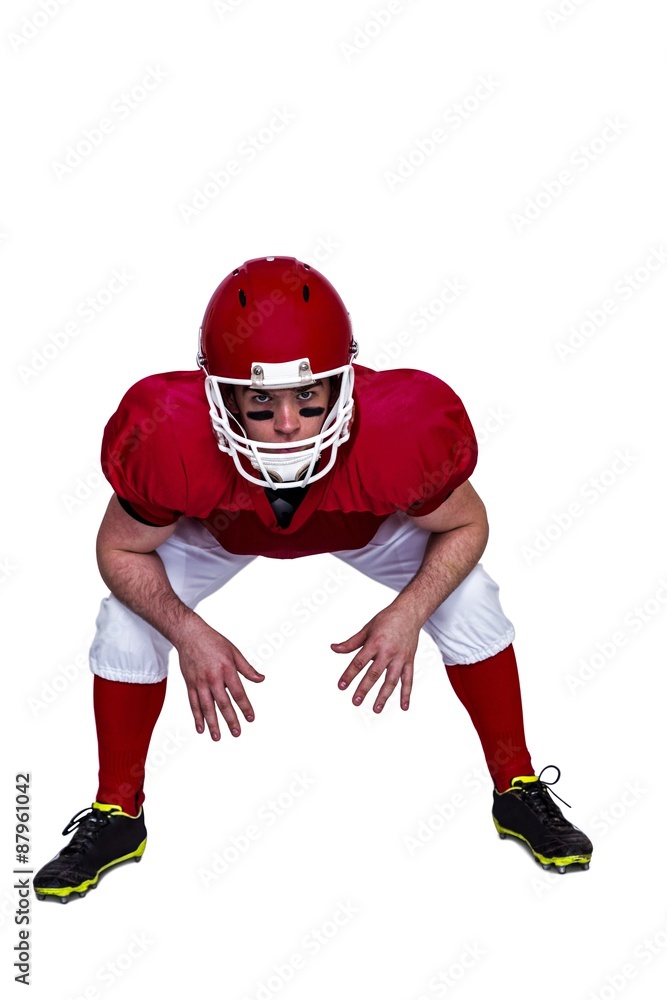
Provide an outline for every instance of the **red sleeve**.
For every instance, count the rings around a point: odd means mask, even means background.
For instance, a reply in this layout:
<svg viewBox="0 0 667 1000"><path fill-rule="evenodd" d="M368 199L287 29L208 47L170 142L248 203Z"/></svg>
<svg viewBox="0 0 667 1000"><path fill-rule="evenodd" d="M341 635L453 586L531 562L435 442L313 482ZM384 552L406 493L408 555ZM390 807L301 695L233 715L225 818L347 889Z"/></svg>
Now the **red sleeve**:
<svg viewBox="0 0 667 1000"><path fill-rule="evenodd" d="M391 442L386 449L383 491L395 507L414 516L423 516L437 509L453 491L470 477L476 464L478 451L474 430L461 400L449 386L436 377L423 372L405 370L393 373L404 377L385 398L385 403L393 398L394 414L391 424L387 413L387 426L393 426Z"/></svg>
<svg viewBox="0 0 667 1000"><path fill-rule="evenodd" d="M105 476L118 496L128 503L141 520L155 526L164 526L174 523L185 510L187 494L185 473L170 414L170 407L161 397L166 391L155 376L134 385L123 398L116 412L107 423L103 436L101 462Z"/></svg>

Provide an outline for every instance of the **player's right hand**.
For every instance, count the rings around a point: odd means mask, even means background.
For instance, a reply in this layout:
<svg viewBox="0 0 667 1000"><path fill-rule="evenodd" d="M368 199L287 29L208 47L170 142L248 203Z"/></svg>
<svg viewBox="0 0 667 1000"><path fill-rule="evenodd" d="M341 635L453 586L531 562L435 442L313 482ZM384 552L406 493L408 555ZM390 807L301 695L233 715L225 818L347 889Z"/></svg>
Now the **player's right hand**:
<svg viewBox="0 0 667 1000"><path fill-rule="evenodd" d="M231 698L250 723L254 720L254 712L238 674L255 682L261 682L266 678L252 667L234 644L201 620L201 625L189 630L176 647L179 653L180 665L185 681L197 732L203 734L205 721L213 740L220 740L220 729L216 706L220 711L233 736L240 736L241 728Z"/></svg>

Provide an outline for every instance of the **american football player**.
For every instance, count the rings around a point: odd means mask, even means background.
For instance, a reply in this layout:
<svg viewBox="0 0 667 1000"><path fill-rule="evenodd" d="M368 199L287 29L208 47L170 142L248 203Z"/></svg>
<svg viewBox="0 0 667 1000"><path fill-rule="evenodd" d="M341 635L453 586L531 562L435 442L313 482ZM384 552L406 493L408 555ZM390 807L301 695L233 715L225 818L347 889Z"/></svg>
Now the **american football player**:
<svg viewBox="0 0 667 1000"><path fill-rule="evenodd" d="M75 815L63 832L73 838L33 879L37 896L65 902L95 886L104 871L124 861L141 858L145 849L144 768L151 735L164 701L169 651L176 648L196 731L218 741L225 726L233 738L242 735L241 717L250 724L256 716L244 682L261 683L265 678L227 637L196 613L196 606L258 556L276 561L327 552L397 592L394 600L331 649L346 660L337 687L350 691L354 707L371 697L377 714L396 690L402 710L409 710L415 653L421 628L435 641L450 681L478 734L493 785L492 817L499 835L520 838L543 866L561 871L589 866L592 842L563 816L542 776L535 773L526 745L512 625L501 609L497 586L479 563L489 535L485 507L469 480L478 458L474 432L461 400L447 384L429 373L410 369L375 371L359 364L349 315L337 291L319 271L291 257L249 259L225 278L210 299L200 330L197 370L151 375L131 387L104 429L101 464L113 490L97 539L98 566L111 594L102 601L90 655L99 757L99 785L93 804Z"/></svg>

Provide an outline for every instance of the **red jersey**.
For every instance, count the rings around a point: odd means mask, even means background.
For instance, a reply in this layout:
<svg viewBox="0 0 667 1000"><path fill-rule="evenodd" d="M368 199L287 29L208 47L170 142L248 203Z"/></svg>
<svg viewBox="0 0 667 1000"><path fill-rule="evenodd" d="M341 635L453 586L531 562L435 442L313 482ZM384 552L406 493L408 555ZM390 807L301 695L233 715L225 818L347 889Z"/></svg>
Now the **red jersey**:
<svg viewBox="0 0 667 1000"><path fill-rule="evenodd" d="M340 446L332 470L309 486L288 527L280 527L264 489L240 476L231 457L220 451L212 428L202 370L165 373L147 377L130 388L106 426L102 446L102 468L116 494L139 520L155 526L172 524L182 515L199 520L227 551L237 554L287 558L365 547L384 520L398 509L417 516L432 512L472 474L478 456L474 431L460 399L446 383L428 373L410 369L375 371L355 363L355 416L349 440Z"/></svg>

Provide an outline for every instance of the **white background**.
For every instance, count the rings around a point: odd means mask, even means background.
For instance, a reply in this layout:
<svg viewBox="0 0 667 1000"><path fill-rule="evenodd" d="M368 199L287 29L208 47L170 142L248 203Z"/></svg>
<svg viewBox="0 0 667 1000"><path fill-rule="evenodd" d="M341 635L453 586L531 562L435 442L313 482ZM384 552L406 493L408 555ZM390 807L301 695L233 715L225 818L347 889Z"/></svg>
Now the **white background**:
<svg viewBox="0 0 667 1000"><path fill-rule="evenodd" d="M480 459L472 481L488 507L492 535L483 561L516 628L529 745L536 768L557 763L565 811L595 842L590 871L547 876L518 844L499 841L490 819L491 787L476 736L427 637L421 641L411 710L401 713L395 696L378 719L335 686L345 664L328 646L351 635L391 599L390 593L353 573L305 623L294 606L316 592L337 562L324 556L291 563L259 560L200 610L268 675L262 686L247 685L258 718L238 739L197 737L176 661L149 758L146 810L150 841L143 861L109 874L94 894L65 906L32 900L33 998L142 997L166 990L223 998L464 997L656 997L665 969L667 914L659 883L664 825L664 769L660 760L667 563L662 526L664 505L665 57L657 4L650 2L396 2L376 3L239 0L233 3L7 1L3 6L1 271L2 279L4 482L1 548L4 643L0 960L3 981L13 984L16 891L12 888L14 774L32 773L32 858L38 868L65 842L59 832L96 792L97 764L87 652L103 587L93 557L96 531L111 492L97 465L103 427L129 385L151 372L193 368L198 326L210 294L222 277L247 258L280 253L311 261L334 283L350 310L363 364L431 370L462 396L480 438ZM252 823L261 836L207 887L201 875ZM277 109L293 119L250 161L243 144L271 124ZM290 620L296 635L273 655L259 657L260 644ZM243 166L223 191L209 177L233 158ZM107 304L105 290L116 269L128 284ZM112 126L96 147L82 141L106 117ZM184 209L207 182L210 197L197 215ZM439 298L448 280L466 288L449 306ZM556 349L588 320L576 346L563 358ZM103 309L88 323L80 305L91 294ZM411 853L405 840L422 830L433 837ZM289 792L295 773L311 783L299 798ZM264 819L280 795L286 807L272 825ZM422 331L409 318L422 307L430 317ZM404 156L412 175L391 182Z"/></svg>

